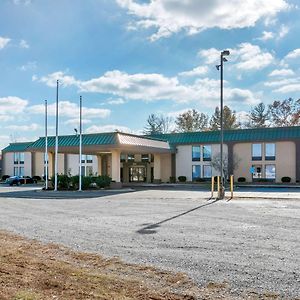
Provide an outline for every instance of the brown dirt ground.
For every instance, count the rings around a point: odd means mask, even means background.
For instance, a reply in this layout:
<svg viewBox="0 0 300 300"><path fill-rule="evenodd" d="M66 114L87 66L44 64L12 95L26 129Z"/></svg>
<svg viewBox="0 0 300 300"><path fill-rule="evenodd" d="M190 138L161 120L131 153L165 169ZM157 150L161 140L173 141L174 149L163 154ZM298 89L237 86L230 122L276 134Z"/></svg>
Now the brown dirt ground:
<svg viewBox="0 0 300 300"><path fill-rule="evenodd" d="M165 299L170 300L215 299L278 299L277 294L267 294L261 295L249 292L239 296L231 294L227 283L210 283L205 287L199 288L184 274L167 272L151 267L130 264L126 264L115 258L107 259L95 254L75 252L65 247L53 244L44 244L5 232L0 230L0 299L6 300L69 299L120 299L124 300L131 299L144 300L148 299L157 300Z"/></svg>

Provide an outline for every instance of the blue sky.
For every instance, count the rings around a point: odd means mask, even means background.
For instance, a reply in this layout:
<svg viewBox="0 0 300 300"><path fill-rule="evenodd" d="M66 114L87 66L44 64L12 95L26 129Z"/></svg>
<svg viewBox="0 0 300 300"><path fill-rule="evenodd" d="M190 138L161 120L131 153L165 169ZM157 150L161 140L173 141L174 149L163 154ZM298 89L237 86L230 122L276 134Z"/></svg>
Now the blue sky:
<svg viewBox="0 0 300 300"><path fill-rule="evenodd" d="M54 135L55 80L60 79L59 97L60 101L60 134L73 134L78 124L78 109L79 95L83 95L84 107L84 131L88 133L119 130L138 133L144 128L148 114L155 113L173 117L191 107L211 115L219 100L219 74L215 67L218 63L220 50L228 49L232 52L225 66L225 103L237 111L239 118L244 119L251 108L261 101L267 104L290 97L299 98L300 86L300 47L299 43L300 15L296 0L251 1L222 0L151 0L0 0L0 148L6 146L9 142L33 140L43 135L44 127L43 105L46 98L49 103L49 132Z"/></svg>

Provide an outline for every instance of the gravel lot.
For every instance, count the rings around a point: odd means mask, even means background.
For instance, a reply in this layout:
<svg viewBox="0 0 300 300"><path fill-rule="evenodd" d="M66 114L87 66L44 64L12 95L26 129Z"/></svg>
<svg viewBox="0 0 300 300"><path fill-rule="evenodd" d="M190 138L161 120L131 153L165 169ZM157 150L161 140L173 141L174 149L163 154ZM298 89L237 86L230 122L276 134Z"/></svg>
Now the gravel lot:
<svg viewBox="0 0 300 300"><path fill-rule="evenodd" d="M90 251L100 253L110 257L117 256L128 262L155 265L165 269L186 272L201 286L210 282L228 282L232 290L238 292L248 290L259 292L277 293L286 298L300 298L300 200L256 200L208 201L206 192L171 190L142 190L134 192L115 194L104 193L102 197L87 199L21 199L5 197L8 188L0 199L0 228L4 229L46 242L60 243L82 251Z"/></svg>

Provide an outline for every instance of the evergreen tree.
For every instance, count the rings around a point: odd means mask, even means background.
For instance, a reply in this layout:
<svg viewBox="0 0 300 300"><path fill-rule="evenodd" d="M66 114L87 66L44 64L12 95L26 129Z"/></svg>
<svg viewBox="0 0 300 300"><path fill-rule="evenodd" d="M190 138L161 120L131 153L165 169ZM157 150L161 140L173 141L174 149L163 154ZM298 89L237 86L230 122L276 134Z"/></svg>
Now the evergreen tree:
<svg viewBox="0 0 300 300"><path fill-rule="evenodd" d="M227 130L240 128L240 124L237 120L236 116L236 112L231 110L228 106L224 106L223 111L223 129ZM219 107L215 107L215 111L210 120L210 129L213 130L220 130L221 126L221 113Z"/></svg>
<svg viewBox="0 0 300 300"><path fill-rule="evenodd" d="M250 128L254 128L269 127L268 122L270 119L270 112L263 103L260 103L254 107L250 112L249 116L250 120L249 126Z"/></svg>

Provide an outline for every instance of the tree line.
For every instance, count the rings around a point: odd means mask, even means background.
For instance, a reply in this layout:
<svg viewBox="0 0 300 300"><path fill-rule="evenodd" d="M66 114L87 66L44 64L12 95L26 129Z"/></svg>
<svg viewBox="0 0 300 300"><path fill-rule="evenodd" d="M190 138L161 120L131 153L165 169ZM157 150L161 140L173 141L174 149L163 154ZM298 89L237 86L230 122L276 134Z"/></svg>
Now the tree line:
<svg viewBox="0 0 300 300"><path fill-rule="evenodd" d="M256 128L275 127L296 126L300 125L300 99L296 100L289 98L281 101L277 100L267 106L262 102L253 107L250 112L246 114L246 119L242 121L238 120L236 111L231 109L229 106L224 106L223 111L223 126L224 130L246 128ZM210 116L205 113L192 109L180 114L174 119L168 116L153 114L149 115L144 131L145 134L156 134L176 132L192 132L199 131L220 130L220 119L221 115L220 108L216 107L213 114Z"/></svg>

